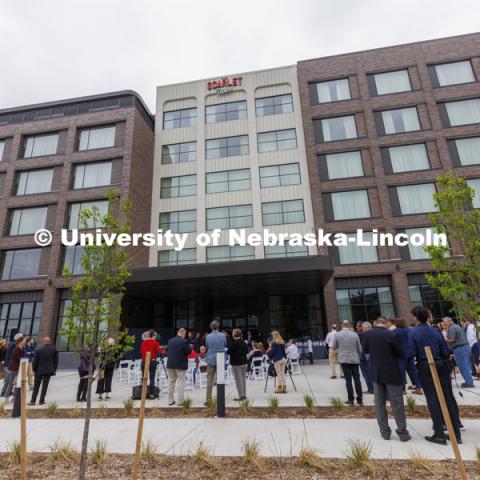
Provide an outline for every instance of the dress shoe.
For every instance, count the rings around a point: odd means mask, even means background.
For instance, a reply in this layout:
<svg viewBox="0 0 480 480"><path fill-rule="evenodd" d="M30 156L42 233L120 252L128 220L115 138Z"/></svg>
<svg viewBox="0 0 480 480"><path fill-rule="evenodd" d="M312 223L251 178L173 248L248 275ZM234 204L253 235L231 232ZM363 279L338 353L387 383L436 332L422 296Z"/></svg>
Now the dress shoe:
<svg viewBox="0 0 480 480"><path fill-rule="evenodd" d="M461 386L461 388L475 388L475 385L474 384L470 384L462 383Z"/></svg>
<svg viewBox="0 0 480 480"><path fill-rule="evenodd" d="M354 401L352 400L347 400L346 402L345 400L345 405L349 405L352 406L354 405Z"/></svg>
<svg viewBox="0 0 480 480"><path fill-rule="evenodd" d="M337 378L336 375L334 376L329 377L332 379L336 379Z"/></svg>
<svg viewBox="0 0 480 480"><path fill-rule="evenodd" d="M437 437L433 436L425 436L425 440L426 440L433 443L441 445L447 445L447 440L444 438Z"/></svg>
<svg viewBox="0 0 480 480"><path fill-rule="evenodd" d="M167 405L171 406L175 405L176 402L174 401L172 402L171 402Z"/></svg>
<svg viewBox="0 0 480 480"><path fill-rule="evenodd" d="M381 436L384 440L388 440L387 441L391 439L391 432L381 432Z"/></svg>
<svg viewBox="0 0 480 480"><path fill-rule="evenodd" d="M40 400L39 405L44 405L45 403L45 401L41 401Z"/></svg>
<svg viewBox="0 0 480 480"><path fill-rule="evenodd" d="M28 405L30 406L34 406L37 404L34 402L29 402Z"/></svg>
<svg viewBox="0 0 480 480"><path fill-rule="evenodd" d="M457 444L461 444L463 443L461 439L462 438L457 438L456 441L457 439ZM449 434L445 434L445 436L446 440L450 441L450 437Z"/></svg>

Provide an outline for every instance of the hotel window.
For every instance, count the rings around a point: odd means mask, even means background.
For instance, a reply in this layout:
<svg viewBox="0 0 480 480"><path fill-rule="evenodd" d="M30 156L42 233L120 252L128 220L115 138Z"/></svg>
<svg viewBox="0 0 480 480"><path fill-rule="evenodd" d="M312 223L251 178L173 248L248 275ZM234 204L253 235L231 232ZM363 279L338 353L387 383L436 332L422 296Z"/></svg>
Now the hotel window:
<svg viewBox="0 0 480 480"><path fill-rule="evenodd" d="M357 191L335 192L330 194L333 216L334 221L344 220L362 218L370 218L371 216L368 194L368 190L355 190Z"/></svg>
<svg viewBox="0 0 480 480"><path fill-rule="evenodd" d="M467 182L468 186L474 190L473 204L473 208L478 209L476 208L480 208L480 178L475 178L477 179L468 179Z"/></svg>
<svg viewBox="0 0 480 480"><path fill-rule="evenodd" d="M262 98L258 98L255 100L256 114L257 117L261 117L271 115L293 112L293 102L291 93L290 94L282 95Z"/></svg>
<svg viewBox="0 0 480 480"><path fill-rule="evenodd" d="M206 141L206 158L209 159L221 158L244 155L249 155L249 148L248 135L241 135L243 136L228 137L216 139L211 139Z"/></svg>
<svg viewBox="0 0 480 480"><path fill-rule="evenodd" d="M348 244L344 246L333 247L338 249L338 262L340 265L349 264L372 263L378 262L377 248L373 245L367 246L361 246L351 239L356 239L356 234L347 234ZM366 242L372 242L372 232L367 232L363 231L363 240Z"/></svg>
<svg viewBox="0 0 480 480"><path fill-rule="evenodd" d="M84 128L80 130L78 150L81 151L113 147L115 144L115 135L116 129L115 125L111 125L107 126L104 126L88 128Z"/></svg>
<svg viewBox="0 0 480 480"><path fill-rule="evenodd" d="M34 135L26 137L24 141L24 149L23 158L29 158L50 155L54 155L57 153L57 149L59 136L58 132L53 134Z"/></svg>
<svg viewBox="0 0 480 480"><path fill-rule="evenodd" d="M246 228L253 227L253 214L252 205L239 205L237 206L233 206L213 208L208 208L206 212L207 230L221 229L222 230L240 228Z"/></svg>
<svg viewBox="0 0 480 480"><path fill-rule="evenodd" d="M164 112L163 121L163 128L166 129L178 128L189 127L195 126L197 122L197 108L196 107L192 108L184 109L174 111Z"/></svg>
<svg viewBox="0 0 480 480"><path fill-rule="evenodd" d="M289 164L286 164L270 166L260 167L260 184L261 188L296 185L301 183L299 164L297 163L293 163Z"/></svg>
<svg viewBox="0 0 480 480"><path fill-rule="evenodd" d="M427 230L431 230L433 234L436 231L433 229L428 229L425 227L420 228L413 228L405 229L405 234L409 237L409 242L407 247L409 259L414 260L428 259L432 257L428 254L425 250L423 245L413 245L410 241L411 237L417 234L423 236L424 238L427 233Z"/></svg>
<svg viewBox="0 0 480 480"><path fill-rule="evenodd" d="M264 254L265 258L295 257L298 256L309 256L308 247L303 245L298 245L292 246L287 243L283 245L267 246L264 247Z"/></svg>
<svg viewBox="0 0 480 480"><path fill-rule="evenodd" d="M447 102L443 104L445 108L447 116L448 124L447 126L451 127L463 125L475 124L480 123L480 98L464 100L459 101Z"/></svg>
<svg viewBox="0 0 480 480"><path fill-rule="evenodd" d="M364 173L362 161L362 156L360 151L353 151L351 152L337 153L318 156L319 167L321 179L326 180L331 180L364 176Z"/></svg>
<svg viewBox="0 0 480 480"><path fill-rule="evenodd" d="M230 102L221 104L214 105L210 105L206 106L205 114L206 116L206 122L207 124L223 122L233 120L240 120L247 119L247 106L246 101L238 101L234 102Z"/></svg>
<svg viewBox="0 0 480 480"><path fill-rule="evenodd" d="M73 203L69 205L69 216L68 229L80 229L85 227L80 224L79 214L81 209L92 211L95 206L98 210L98 215L102 217L108 214L108 201L104 200L98 200L100 201L83 202L77 203ZM93 218L88 218L90 219L86 219L86 228L97 228L102 226L102 221L95 225Z"/></svg>
<svg viewBox="0 0 480 480"><path fill-rule="evenodd" d="M386 163L386 169L387 173L396 173L430 169L430 164L425 144L413 144L411 145L407 145L382 148L382 155Z"/></svg>
<svg viewBox="0 0 480 480"><path fill-rule="evenodd" d="M455 318L455 312L451 303L444 300L439 291L426 283L415 285L409 285L409 292L410 300L413 306L419 305L429 309L432 313L433 318L435 323L441 321L443 317L448 316Z"/></svg>
<svg viewBox="0 0 480 480"><path fill-rule="evenodd" d="M206 251L207 255L207 263L212 263L234 261L250 260L255 259L255 252L254 247L248 245L244 246L237 245L235 246L217 246L207 247Z"/></svg>
<svg viewBox="0 0 480 480"><path fill-rule="evenodd" d="M5 148L5 142L4 140L0 140L0 161L4 160L3 159L3 156Z"/></svg>
<svg viewBox="0 0 480 480"><path fill-rule="evenodd" d="M161 185L160 198L172 198L188 196L192 196L196 195L197 183L197 175L184 175L186 176L166 177L161 179Z"/></svg>
<svg viewBox="0 0 480 480"><path fill-rule="evenodd" d="M379 135L401 133L420 130L421 127L416 107L411 107L407 108L402 108L378 112L379 113L376 117L381 119L381 122L377 122L379 133Z"/></svg>
<svg viewBox="0 0 480 480"><path fill-rule="evenodd" d="M85 269L82 265L82 260L84 248L80 245L76 245L74 246L69 246L65 247L64 258L64 262L63 267L68 270L69 273L73 275L81 275L85 273Z"/></svg>
<svg viewBox="0 0 480 480"><path fill-rule="evenodd" d="M111 184L112 165L112 161L108 161L106 162L100 162L76 165L75 164L73 188L75 189L90 188L109 185Z"/></svg>
<svg viewBox="0 0 480 480"><path fill-rule="evenodd" d="M337 79L339 80L334 80L318 82L314 83L316 96L314 103L325 103L351 99L351 96L348 79Z"/></svg>
<svg viewBox="0 0 480 480"><path fill-rule="evenodd" d="M158 266L167 266L187 264L192 264L196 263L196 248L186 248L180 251L170 250L162 250L158 252Z"/></svg>
<svg viewBox="0 0 480 480"><path fill-rule="evenodd" d="M17 173L16 194L17 196L33 194L39 193L50 192L52 187L53 169L41 169L43 170L22 171Z"/></svg>
<svg viewBox="0 0 480 480"><path fill-rule="evenodd" d="M453 162L454 162L455 166L461 166L476 165L480 164L480 137L457 139L448 141L449 146Z"/></svg>
<svg viewBox="0 0 480 480"><path fill-rule="evenodd" d="M287 130L282 130L269 132L257 133L258 152L260 153L290 149L297 148L296 129L289 129Z"/></svg>
<svg viewBox="0 0 480 480"><path fill-rule="evenodd" d="M5 303L0 305L0 338L7 338L12 330L12 329L16 329L21 332L27 337L34 336L38 336L42 310L42 301L30 301L32 302L10 303Z"/></svg>
<svg viewBox="0 0 480 480"><path fill-rule="evenodd" d="M364 288L336 289L336 295L339 318L349 320L353 326L358 323L367 321L373 322L380 316L384 316L388 318L395 318L395 311L391 289L388 285L383 287Z"/></svg>
<svg viewBox="0 0 480 480"><path fill-rule="evenodd" d="M375 74L368 76L370 91L370 95L377 96L413 90L412 89L407 68L402 70Z"/></svg>
<svg viewBox="0 0 480 480"><path fill-rule="evenodd" d="M392 204L392 208L394 211L394 215L404 215L428 213L437 211L433 195L437 192L434 183L429 183L425 184L419 184L394 187L389 191L397 194L398 202L398 208L396 208L396 200L393 194Z"/></svg>
<svg viewBox="0 0 480 480"><path fill-rule="evenodd" d="M316 143L319 143L349 139L357 138L358 137L355 119L355 115L350 115L346 116L314 120Z"/></svg>
<svg viewBox="0 0 480 480"><path fill-rule="evenodd" d="M476 81L471 62L469 60L465 61L454 62L430 66L429 69L431 74L432 82L435 87L441 87L451 85L474 82Z"/></svg>
<svg viewBox="0 0 480 480"><path fill-rule="evenodd" d="M277 225L299 223L304 223L305 221L303 200L299 199L300 200L293 200L274 202L270 202L262 203L262 222L264 226L273 225Z"/></svg>
<svg viewBox="0 0 480 480"><path fill-rule="evenodd" d="M10 214L9 231L10 236L34 234L36 231L45 227L47 215L48 207L38 207L36 208L25 208L12 210Z"/></svg>
<svg viewBox="0 0 480 480"><path fill-rule="evenodd" d="M196 210L185 210L183 211L167 212L163 212L159 214L159 228L165 231L169 230L173 233L190 233L196 231Z"/></svg>
<svg viewBox="0 0 480 480"><path fill-rule="evenodd" d="M238 191L251 189L251 178L249 169L241 169L235 170L206 173L206 193L216 193Z"/></svg>
<svg viewBox="0 0 480 480"><path fill-rule="evenodd" d="M42 248L34 248L32 249L10 250L2 251L2 273L1 280L8 280L32 278L39 275L39 267Z"/></svg>
<svg viewBox="0 0 480 480"><path fill-rule="evenodd" d="M162 146L162 164L182 163L186 162L197 161L197 142L188 142L186 143L182 143Z"/></svg>

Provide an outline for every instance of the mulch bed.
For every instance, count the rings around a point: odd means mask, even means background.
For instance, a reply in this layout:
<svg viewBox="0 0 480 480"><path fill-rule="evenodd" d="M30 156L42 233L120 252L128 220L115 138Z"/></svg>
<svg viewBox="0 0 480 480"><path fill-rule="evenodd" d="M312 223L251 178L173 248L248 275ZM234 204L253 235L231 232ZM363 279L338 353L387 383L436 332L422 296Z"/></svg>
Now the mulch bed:
<svg viewBox="0 0 480 480"><path fill-rule="evenodd" d="M372 460L369 468L363 467L354 468L346 459L324 459L325 465L323 470L307 465L302 465L298 458L261 459L262 463L259 467L243 458L235 457L210 457L211 466L193 456L185 457L167 457L158 455L150 461L143 460L139 477L143 480L163 479L174 480L183 480L191 478L203 479L212 478L223 480L268 480L289 479L296 480L335 479L350 480L359 479L420 480L455 480L459 478L454 461L431 461L425 466L416 465L410 460ZM28 479L70 480L78 475L78 458L68 464L60 460L54 461L49 454L28 454ZM112 480L130 478L133 455L109 454L102 465L95 465L89 460L86 479L107 479ZM6 454L0 454L0 463L2 467L2 479L11 480L20 478L20 465L8 465L8 458ZM471 480L480 478L480 465L474 462L464 462Z"/></svg>
<svg viewBox="0 0 480 480"><path fill-rule="evenodd" d="M353 407L346 406L341 409L337 409L333 407L321 406L310 409L303 407L279 407L275 412L265 407L251 407L246 411L239 408L226 408L226 418L260 418L264 419L273 418L356 418L375 419L375 411L373 406ZM177 418L181 417L204 418L212 416L207 408L192 408L186 411L181 408L167 408L147 407L146 412L146 418ZM28 409L27 418L83 418L83 410L75 409L58 409L55 414L49 417L44 407L35 409ZM92 418L138 418L138 407L128 414L121 408L110 408L106 409L92 408ZM461 418L480 418L480 405L476 406L460 406ZM415 406L415 412L407 412L408 418L430 418L426 405ZM6 417L11 416L11 411L5 411L0 417Z"/></svg>

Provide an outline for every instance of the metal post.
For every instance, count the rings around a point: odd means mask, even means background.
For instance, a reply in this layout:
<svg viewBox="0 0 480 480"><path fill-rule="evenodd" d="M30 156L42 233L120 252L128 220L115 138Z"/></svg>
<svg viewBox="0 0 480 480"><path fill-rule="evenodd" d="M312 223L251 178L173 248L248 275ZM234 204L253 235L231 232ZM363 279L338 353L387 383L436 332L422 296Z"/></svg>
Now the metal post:
<svg viewBox="0 0 480 480"><path fill-rule="evenodd" d="M217 417L221 418L225 417L225 352L218 352L216 355L216 364L217 386Z"/></svg>

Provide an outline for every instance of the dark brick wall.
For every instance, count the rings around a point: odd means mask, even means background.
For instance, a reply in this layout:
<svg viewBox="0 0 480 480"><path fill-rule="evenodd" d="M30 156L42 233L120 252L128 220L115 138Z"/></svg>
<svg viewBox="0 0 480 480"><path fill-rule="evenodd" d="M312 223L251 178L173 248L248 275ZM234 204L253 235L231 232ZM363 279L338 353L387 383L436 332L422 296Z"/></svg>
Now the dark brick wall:
<svg viewBox="0 0 480 480"><path fill-rule="evenodd" d="M436 177L453 168L447 145L447 139L480 134L480 125L449 128L443 128L437 103L447 100L480 97L480 83L475 83L437 88L433 87L427 66L435 63L471 59L477 79L480 79L480 33L461 36L298 62L298 75L314 214L317 227L334 232L348 232L360 227L366 229L373 228L392 233L401 228L429 225L428 215L412 215L393 218L388 192L388 186L435 181ZM326 314L329 324L339 321L335 295L335 277L362 277L374 275L390 275L392 279L392 289L397 315L407 316L411 307L408 290L407 273L431 271L430 261L400 261L399 247L385 247L378 250L380 263L336 267L334 276L325 289ZM322 193L368 188L372 215L372 219L349 221L326 222ZM426 141L432 169L427 171L408 172L386 175L380 149L384 146L405 144ZM328 181L320 181L317 155L359 149L363 151L365 177ZM374 111L416 105L423 130L416 132L379 136L376 128ZM316 144L313 120L326 117L355 113L359 139ZM413 91L375 97L369 94L367 75L408 67ZM308 82L349 77L352 100L312 105ZM467 177L480 177L480 166L455 168L456 174Z"/></svg>
<svg viewBox="0 0 480 480"><path fill-rule="evenodd" d="M54 233L52 245L42 250L40 277L30 280L0 281L0 293L43 290L43 309L39 336L55 334L60 291L68 285L60 275L63 262L63 250L60 244L60 230L67 225L68 204L72 202L102 199L108 187L72 190L74 164L113 159L112 182L122 198L130 198L134 204L132 226L134 232L147 231L150 223L151 183L153 167L153 145L154 137L152 127L138 111L135 106L94 113L87 113L47 120L0 126L0 139L8 139L3 159L0 163L0 180L3 176L3 195L0 201L0 231L4 233L0 240L0 249L35 247L33 236L6 237L5 226L8 221L8 213L12 208L49 205L47 227ZM44 167L54 167L53 192L15 197L15 177L18 171ZM81 152L76 151L78 139L78 129L85 126L94 126L104 124L117 124L115 147ZM55 131L61 131L57 155L22 160L23 138L27 135ZM129 266L148 266L148 252L137 250L131 252L132 256Z"/></svg>

